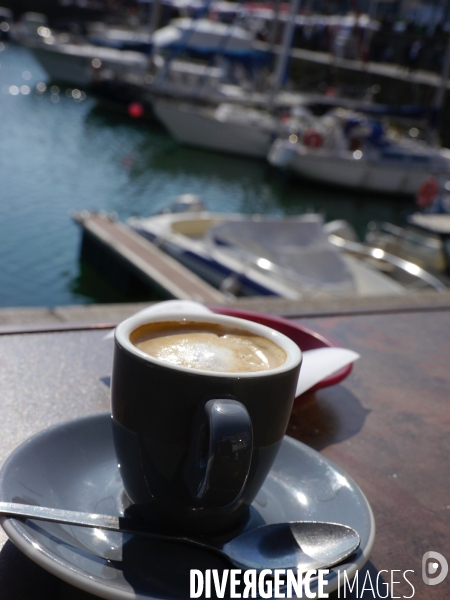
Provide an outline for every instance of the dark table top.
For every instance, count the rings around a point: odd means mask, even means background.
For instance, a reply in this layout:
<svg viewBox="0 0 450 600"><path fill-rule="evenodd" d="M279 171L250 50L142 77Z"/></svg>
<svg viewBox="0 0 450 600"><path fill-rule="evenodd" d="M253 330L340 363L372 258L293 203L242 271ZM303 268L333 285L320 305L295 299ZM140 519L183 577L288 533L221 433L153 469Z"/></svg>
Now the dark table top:
<svg viewBox="0 0 450 600"><path fill-rule="evenodd" d="M359 314L310 318L298 321L362 355L348 378L339 385L319 391L294 408L287 433L322 453L346 470L364 491L373 509L377 528L375 544L366 571L374 584L379 573L379 595L366 589L363 598L386 598L386 588L380 582L397 581L388 597L411 597L412 589L401 574L409 569L407 577L415 589L415 599L446 600L450 597L450 576L438 585L426 586L422 579L422 556L429 551L439 552L450 562L450 435L450 310L440 310ZM0 363L1 417L0 462L26 438L53 424L109 409L109 381L113 342L103 340L106 330L94 329L0 334ZM59 580L25 557L1 532L0 539L0 600L85 599L93 597ZM346 591L349 599L358 597Z"/></svg>

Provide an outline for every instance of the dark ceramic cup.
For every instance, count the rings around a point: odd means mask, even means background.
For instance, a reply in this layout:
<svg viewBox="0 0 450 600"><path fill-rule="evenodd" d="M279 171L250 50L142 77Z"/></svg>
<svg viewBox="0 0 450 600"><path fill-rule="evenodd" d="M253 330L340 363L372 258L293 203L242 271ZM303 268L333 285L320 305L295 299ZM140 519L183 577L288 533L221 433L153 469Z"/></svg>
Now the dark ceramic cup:
<svg viewBox="0 0 450 600"><path fill-rule="evenodd" d="M168 312L154 316L138 315L123 322L116 329L111 391L113 433L120 474L133 511L143 518L167 529L214 533L233 528L245 515L268 473L284 436L294 399L302 355L297 345L284 335L265 326L241 319L215 314L181 314ZM130 341L130 334L141 326L150 322L181 322L213 323L254 333L272 340L286 352L286 360L281 366L263 371L238 373L201 370L169 364L144 353Z"/></svg>

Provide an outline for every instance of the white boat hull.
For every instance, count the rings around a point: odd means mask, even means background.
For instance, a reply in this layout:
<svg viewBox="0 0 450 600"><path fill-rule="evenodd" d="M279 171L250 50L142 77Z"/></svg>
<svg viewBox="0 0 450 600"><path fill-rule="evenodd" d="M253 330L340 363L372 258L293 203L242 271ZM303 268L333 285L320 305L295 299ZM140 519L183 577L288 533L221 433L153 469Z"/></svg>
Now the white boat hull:
<svg viewBox="0 0 450 600"><path fill-rule="evenodd" d="M420 165L408 166L397 164L387 164L378 160L363 159L357 160L349 151L338 156L325 149L317 149L311 150L282 141L276 141L271 149L268 158L271 164L289 169L305 177L324 183L373 192L411 195L416 194L421 184L432 175L450 177L450 161L447 169L439 170Z"/></svg>
<svg viewBox="0 0 450 600"><path fill-rule="evenodd" d="M102 69L107 69L117 75L129 73L131 71L144 75L147 69L148 59L142 53L131 51L124 51L107 48L101 48L91 45L78 46L73 43L46 47L42 45L30 46L34 54L51 79L80 87L88 87L98 78L98 71L91 65L94 59L100 59Z"/></svg>
<svg viewBox="0 0 450 600"><path fill-rule="evenodd" d="M257 158L265 158L269 150L274 137L274 132L243 124L217 120L214 115L214 111L198 109L192 110L190 106L156 100L153 104L154 111L173 137L180 143L211 150Z"/></svg>

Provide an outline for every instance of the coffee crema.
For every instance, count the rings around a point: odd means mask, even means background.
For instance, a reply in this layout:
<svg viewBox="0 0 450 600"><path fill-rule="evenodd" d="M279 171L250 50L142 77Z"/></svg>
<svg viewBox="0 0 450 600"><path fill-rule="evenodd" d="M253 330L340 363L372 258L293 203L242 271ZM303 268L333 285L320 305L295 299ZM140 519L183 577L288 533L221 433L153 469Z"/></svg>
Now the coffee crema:
<svg viewBox="0 0 450 600"><path fill-rule="evenodd" d="M243 329L224 326L220 324L196 322L155 322L141 326L131 333L130 340L141 351L162 361L175 365L196 369L223 372L254 372L272 369L284 364L287 357L286 353L280 346L268 339Z"/></svg>

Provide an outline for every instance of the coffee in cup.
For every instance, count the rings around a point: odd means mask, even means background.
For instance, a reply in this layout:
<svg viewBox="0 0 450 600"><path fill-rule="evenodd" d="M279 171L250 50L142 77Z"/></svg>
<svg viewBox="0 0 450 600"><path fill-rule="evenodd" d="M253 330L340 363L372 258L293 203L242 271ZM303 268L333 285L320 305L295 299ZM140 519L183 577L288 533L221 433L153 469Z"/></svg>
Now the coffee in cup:
<svg viewBox="0 0 450 600"><path fill-rule="evenodd" d="M228 327L219 324L182 321L160 322L143 325L131 333L130 340L139 349L145 353L158 359L171 364L202 370L225 372L251 372L267 370L281 366L285 361L287 356L285 351L278 345L269 339L247 330Z"/></svg>

